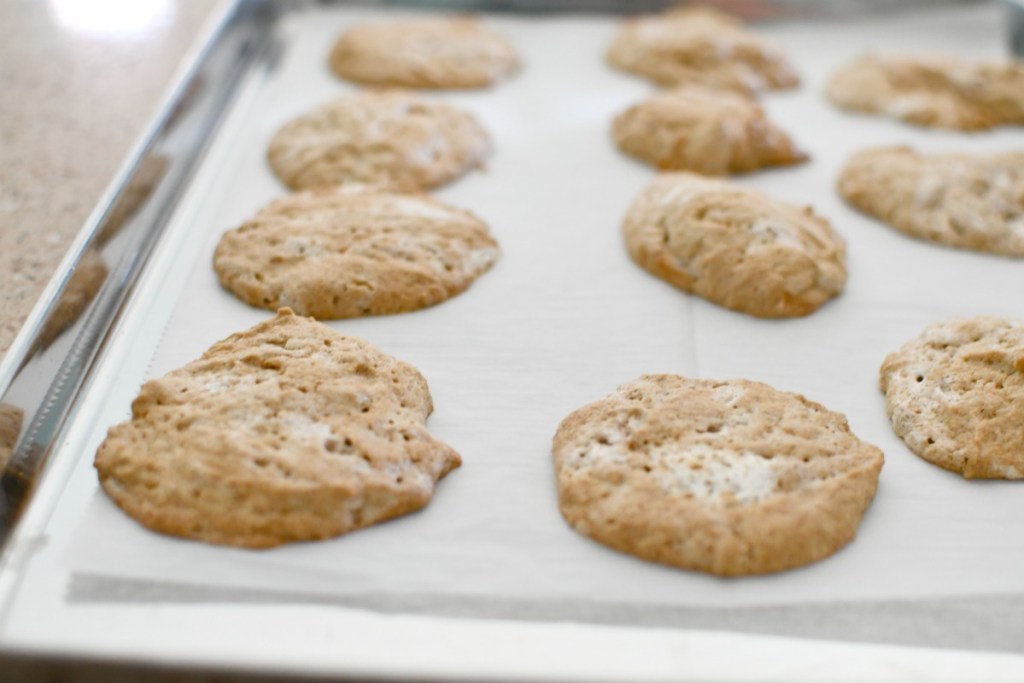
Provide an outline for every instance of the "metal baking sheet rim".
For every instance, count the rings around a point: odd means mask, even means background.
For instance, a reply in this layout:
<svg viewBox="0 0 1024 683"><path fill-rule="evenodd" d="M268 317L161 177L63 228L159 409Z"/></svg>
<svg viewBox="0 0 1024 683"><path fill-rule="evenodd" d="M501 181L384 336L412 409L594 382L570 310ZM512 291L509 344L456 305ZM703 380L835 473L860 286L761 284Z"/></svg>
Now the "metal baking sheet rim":
<svg viewBox="0 0 1024 683"><path fill-rule="evenodd" d="M271 0L223 0L159 110L150 129L143 135L63 261L58 276L54 278L0 368L0 396L4 396L21 372L31 368L31 356L46 318L115 201L135 173L141 159L157 137L227 29L237 22L239 8L258 6L279 10L282 3ZM320 680L326 676L338 681L340 672L321 673L247 668L239 661L225 667L197 663L177 663L85 656L62 650L40 652L6 649L0 644L0 665L21 680L46 680L92 674L111 680L120 675L125 681L143 674L155 680L202 680L211 675L228 680L272 680L284 676ZM858 667L859 673L886 679L893 675L939 673L938 669L922 665L928 658L928 649L816 642L823 647L847 650L851 661L869 662L868 666ZM1019 658L996 655L946 652L953 656L947 663L944 679L956 680L957 673L971 672L1001 680L1012 680ZM131 293L130 278L113 306L104 313L99 336L94 329L90 359L99 352ZM16 587L11 567L16 567L20 548L16 541L0 557L0 607ZM1001 604L1004 609L1018 612L1024 609L1024 601L998 598L991 606ZM58 477L59 464L50 464L36 472L40 476ZM68 412L51 434L53 442L61 439ZM754 640L779 643L788 639L765 636L751 636ZM63 397L69 410L74 407L77 390ZM196 142L196 154L213 133L212 129ZM358 677L379 680L399 680L362 672ZM89 363L79 363L83 382L88 380ZM145 259L131 258L133 268L144 269ZM415 677L422 681L436 678L425 670ZM229 106L232 98L226 96L217 115ZM96 301L103 300L103 291L118 284L108 281ZM79 328L76 344L89 332ZM487 672L496 678L504 678L501 670ZM87 324L96 311L89 311L84 320ZM560 674L550 680L565 680ZM153 249L152 234L147 248ZM37 488L37 482L32 480L30 488ZM159 229L155 222L148 228ZM186 186L188 179L178 178ZM1002 670L1001 663L1011 665Z"/></svg>

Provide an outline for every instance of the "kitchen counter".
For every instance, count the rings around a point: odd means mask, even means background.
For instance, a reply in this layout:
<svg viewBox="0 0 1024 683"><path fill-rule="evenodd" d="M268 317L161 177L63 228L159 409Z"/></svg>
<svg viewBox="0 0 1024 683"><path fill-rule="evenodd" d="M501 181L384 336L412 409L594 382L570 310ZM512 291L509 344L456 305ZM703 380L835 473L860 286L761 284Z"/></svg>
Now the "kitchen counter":
<svg viewBox="0 0 1024 683"><path fill-rule="evenodd" d="M0 212L0 359L10 346L73 239L157 106L174 72L217 2L204 0L9 0L0 4Z"/></svg>

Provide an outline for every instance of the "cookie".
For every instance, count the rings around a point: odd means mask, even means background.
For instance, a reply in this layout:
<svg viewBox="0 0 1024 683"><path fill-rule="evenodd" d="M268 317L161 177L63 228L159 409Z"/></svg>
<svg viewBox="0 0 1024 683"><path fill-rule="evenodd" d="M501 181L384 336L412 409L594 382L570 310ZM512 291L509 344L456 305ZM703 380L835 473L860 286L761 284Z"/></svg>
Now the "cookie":
<svg viewBox="0 0 1024 683"><path fill-rule="evenodd" d="M916 455L932 463L968 478L1024 479L1024 322L991 317L976 317L941 321L928 326L921 334L887 357L881 367L880 382L894 431Z"/></svg>
<svg viewBox="0 0 1024 683"><path fill-rule="evenodd" d="M486 87L517 71L519 59L515 49L508 41L471 18L425 18L378 25L360 26L349 29L337 40L330 54L330 68L340 77L363 84L417 88L466 89Z"/></svg>
<svg viewBox="0 0 1024 683"><path fill-rule="evenodd" d="M876 114L903 120L916 125L971 131L988 129L996 126L1024 124L1024 63L1014 61L985 63L944 56L910 56L867 55L840 68L832 76L826 88L827 97L839 107L863 113Z"/></svg>
<svg viewBox="0 0 1024 683"><path fill-rule="evenodd" d="M428 101L411 94L395 91L368 91L349 96L316 109L287 123L274 135L268 151L268 160L274 172L290 189L304 189L348 183L370 183L390 185L399 190L413 191L431 188L447 183L482 165L491 150L491 141L487 133L471 114L448 104Z"/></svg>
<svg viewBox="0 0 1024 683"><path fill-rule="evenodd" d="M74 324L96 296L104 283L108 274L108 269L100 253L96 249L88 248L83 253L79 263L72 274L64 290L43 325L39 338L41 346L48 346L67 329Z"/></svg>
<svg viewBox="0 0 1024 683"><path fill-rule="evenodd" d="M569 415L558 428L553 447L560 509L567 522L578 532L612 548L648 560L723 576L759 574L794 568L825 558L852 541L861 519L875 492L884 454L851 433L846 418L796 394L782 392L764 384L744 380L720 381L690 379L674 375L645 375Z"/></svg>
<svg viewBox="0 0 1024 683"><path fill-rule="evenodd" d="M242 226L226 233L215 250L214 268L223 286L250 305L274 310L287 306L299 313L323 320L407 312L433 305L461 293L496 261L500 252L485 223L469 212L454 208L424 195L403 195L372 188L344 187L300 192L275 201Z"/></svg>
<svg viewBox="0 0 1024 683"><path fill-rule="evenodd" d="M685 8L627 21L614 40L608 54L608 61L617 68L646 77L663 86L698 85L747 93L762 90L790 89L799 86L799 77L780 49L746 29L735 17L707 8Z"/></svg>
<svg viewBox="0 0 1024 683"><path fill-rule="evenodd" d="M12 455L20 435L24 414L22 410L15 405L0 403L0 474L4 470Z"/></svg>
<svg viewBox="0 0 1024 683"><path fill-rule="evenodd" d="M215 344L201 358L144 385L132 405L132 419L110 429L95 458L101 486L117 505L143 525L158 532L212 543L255 548L333 537L423 508L431 500L436 482L461 463L457 453L433 437L423 425L433 408L426 381L415 368L381 352L366 341L337 333L326 326L283 309L273 318Z"/></svg>
<svg viewBox="0 0 1024 683"><path fill-rule="evenodd" d="M724 307L764 318L793 317L809 314L842 291L846 281L845 243L825 219L815 214L812 209L776 201L757 191L689 173L661 174L637 196L624 219L623 228L627 251L638 265L682 290L698 295Z"/></svg>
<svg viewBox="0 0 1024 683"><path fill-rule="evenodd" d="M612 127L613 138L622 151L663 170L688 170L710 175L749 172L766 167L802 163L809 157L798 148L786 133L769 121L763 109L752 99L737 94L692 87L661 91L643 102L630 108L616 117Z"/></svg>
<svg viewBox="0 0 1024 683"><path fill-rule="evenodd" d="M1008 152L993 154L920 154L906 147L891 147L867 150L854 155L842 170L838 182L838 191L845 200L858 209L913 237L953 247L1024 258L1024 152Z"/></svg>

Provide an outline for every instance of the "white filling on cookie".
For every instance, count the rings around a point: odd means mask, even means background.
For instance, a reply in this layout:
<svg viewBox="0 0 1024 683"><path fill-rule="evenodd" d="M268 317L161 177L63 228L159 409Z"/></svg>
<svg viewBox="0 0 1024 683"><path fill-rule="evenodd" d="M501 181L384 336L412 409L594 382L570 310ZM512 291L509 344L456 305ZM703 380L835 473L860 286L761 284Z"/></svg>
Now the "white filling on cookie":
<svg viewBox="0 0 1024 683"><path fill-rule="evenodd" d="M773 460L751 452L737 452L717 448L704 444L691 445L680 451L678 444L667 444L651 449L650 454L653 462L665 468L658 468L664 486L671 493L689 493L695 497L723 503L730 502L751 503L759 501L771 495L777 489L779 477L778 467Z"/></svg>

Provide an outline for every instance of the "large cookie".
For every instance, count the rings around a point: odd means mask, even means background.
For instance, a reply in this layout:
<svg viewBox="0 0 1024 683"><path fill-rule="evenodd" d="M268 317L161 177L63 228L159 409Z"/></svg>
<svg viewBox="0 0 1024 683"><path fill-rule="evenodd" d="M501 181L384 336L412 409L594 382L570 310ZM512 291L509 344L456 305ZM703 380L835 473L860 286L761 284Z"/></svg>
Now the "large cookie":
<svg viewBox="0 0 1024 683"><path fill-rule="evenodd" d="M695 84L747 93L759 90L796 88L800 79L780 49L748 30L734 17L708 8L674 9L659 15L642 17L628 21L617 35L608 54L609 63L623 70L644 76L660 84L669 86Z"/></svg>
<svg viewBox="0 0 1024 683"><path fill-rule="evenodd" d="M918 336L887 357L881 367L881 388L885 395L889 416L895 432L915 454L928 461L969 478L1024 479L1024 323L992 317L945 320L931 325Z"/></svg>
<svg viewBox="0 0 1024 683"><path fill-rule="evenodd" d="M646 375L617 389L614 393L571 414L560 425L554 439L554 456L561 513L575 530L613 548L649 560L725 576L766 573L797 567L827 557L851 541L875 492L883 454L851 433L846 418L796 394L780 392L764 384L741 380L723 382L689 379L673 375Z"/></svg>
<svg viewBox="0 0 1024 683"><path fill-rule="evenodd" d="M268 151L268 160L275 173L293 190L356 182L386 184L401 190L423 190L444 184L483 164L491 149L490 137L472 115L451 105L425 100L412 94L395 91L367 91L346 97L316 109L289 122L275 134Z"/></svg>
<svg viewBox="0 0 1024 683"><path fill-rule="evenodd" d="M914 237L954 247L1024 258L1024 152L1008 152L993 154L919 154L904 146L863 151L853 156L839 175L838 189L843 198L857 208Z"/></svg>
<svg viewBox="0 0 1024 683"><path fill-rule="evenodd" d="M485 87L511 74L518 68L519 60L515 50L509 42L471 18L426 18L350 28L335 43L330 56L330 66L337 75L349 80L374 85L448 89Z"/></svg>
<svg viewBox="0 0 1024 683"><path fill-rule="evenodd" d="M801 316L810 313L841 292L846 282L845 243L825 219L815 214L812 209L776 201L755 190L688 173L661 174L636 197L623 222L626 247L634 261L647 270L686 292L694 293L727 308L766 318Z"/></svg>
<svg viewBox="0 0 1024 683"><path fill-rule="evenodd" d="M907 57L903 56L869 55L858 59L838 69L830 79L826 91L828 97L835 105L851 110L897 118L917 125L965 130L982 130L1001 125L1024 125L1024 62L985 63L944 56Z"/></svg>
<svg viewBox="0 0 1024 683"><path fill-rule="evenodd" d="M808 160L807 155L797 148L789 136L768 119L763 109L752 99L733 93L689 87L660 92L614 118L612 129L614 139L621 150L663 170L689 170L705 174L716 175L753 171L764 167L796 164Z"/></svg>
<svg viewBox="0 0 1024 683"><path fill-rule="evenodd" d="M500 250L483 222L468 211L456 209L424 195L406 195L352 186L300 192L273 202L245 224L225 234L216 248L213 265L222 284L246 303L273 310L287 306L301 314L323 319L333 319L406 312L430 306L462 292L497 260Z"/></svg>
<svg viewBox="0 0 1024 683"><path fill-rule="evenodd" d="M217 343L199 359L163 377L146 383L133 403L131 420L111 428L94 461L104 490L127 513L154 531L220 544L264 548L288 542L329 538L417 510L430 502L437 481L461 463L457 453L431 436L423 424L433 408L426 381L412 366L390 357L363 340L342 335L311 319L298 317L286 309L272 319Z"/></svg>

